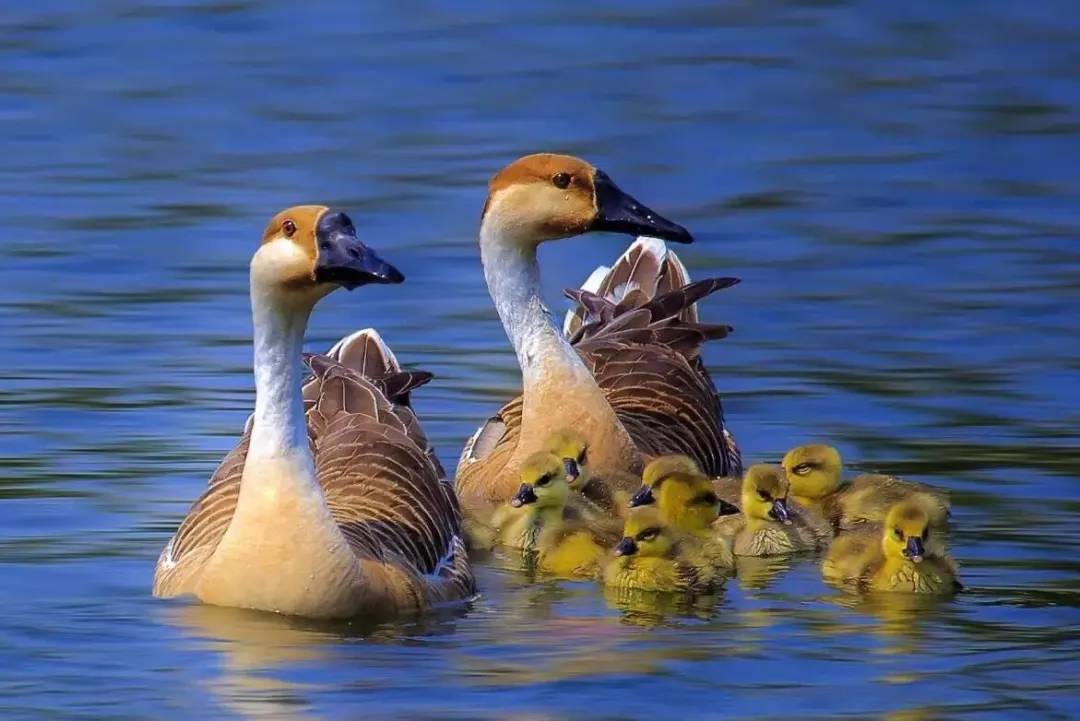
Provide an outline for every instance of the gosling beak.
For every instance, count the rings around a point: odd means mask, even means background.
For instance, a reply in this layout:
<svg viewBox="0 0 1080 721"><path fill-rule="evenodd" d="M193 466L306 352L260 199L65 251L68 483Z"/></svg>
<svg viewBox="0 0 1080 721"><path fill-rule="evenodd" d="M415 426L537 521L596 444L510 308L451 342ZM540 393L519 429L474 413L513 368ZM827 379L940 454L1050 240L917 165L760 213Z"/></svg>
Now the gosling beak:
<svg viewBox="0 0 1080 721"><path fill-rule="evenodd" d="M655 500L651 488L646 485L642 485L632 496L629 501L629 507L633 508L639 506L652 504Z"/></svg>
<svg viewBox="0 0 1080 721"><path fill-rule="evenodd" d="M580 477L580 469L576 459L570 458L564 458L563 461L565 472L568 482L572 484L574 482Z"/></svg>
<svg viewBox="0 0 1080 721"><path fill-rule="evenodd" d="M510 500L510 505L516 508L536 502L537 498L532 485L523 483L520 486L517 492Z"/></svg>
<svg viewBox="0 0 1080 721"><path fill-rule="evenodd" d="M624 192L602 171L597 170L594 177L594 184L597 209L597 214L589 230L617 232L632 235L643 235L656 237L680 243L691 243L693 239L690 233L684 227L666 219L642 204Z"/></svg>
<svg viewBox="0 0 1080 721"><path fill-rule="evenodd" d="M922 561L925 554L925 550L922 542L922 538L917 536L910 536L907 540L907 544L902 554L913 562L918 563Z"/></svg>
<svg viewBox="0 0 1080 721"><path fill-rule="evenodd" d="M614 554L616 557L629 556L634 555L638 550L638 546L632 537L623 537L615 547L614 550Z"/></svg>
<svg viewBox="0 0 1080 721"><path fill-rule="evenodd" d="M316 227L316 237L317 257L314 270L315 280L321 283L335 283L349 290L369 283L401 283L405 278L396 268L379 258L377 254L358 239L354 226L348 216L340 211L328 210L322 215Z"/></svg>
<svg viewBox="0 0 1080 721"><path fill-rule="evenodd" d="M789 510L788 510L785 499L774 499L769 515L774 519L786 525L790 525L791 523Z"/></svg>

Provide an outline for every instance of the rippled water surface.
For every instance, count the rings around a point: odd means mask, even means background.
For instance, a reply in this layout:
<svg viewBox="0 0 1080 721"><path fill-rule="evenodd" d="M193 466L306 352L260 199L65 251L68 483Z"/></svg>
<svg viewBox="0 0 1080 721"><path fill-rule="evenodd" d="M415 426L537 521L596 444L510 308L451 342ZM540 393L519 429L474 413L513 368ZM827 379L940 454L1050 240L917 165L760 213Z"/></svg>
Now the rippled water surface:
<svg viewBox="0 0 1080 721"><path fill-rule="evenodd" d="M664 718L721 717L1072 718L1080 688L1078 553L1080 446L1080 16L1071 2L795 2L383 3L184 2L7 2L0 18L0 264L0 718ZM796 442L830 438L853 467L899 473L951 489L956 506L954 548L970 591L946 602L860 601L829 590L808 558L745 575L707 604L610 599L590 583L538 582L490 565L480 569L483 597L466 612L401 624L325 626L149 598L154 558L240 429L252 403L246 263L270 214L293 202L326 202L352 210L364 237L408 275L407 285L334 294L314 314L308 347L318 351L357 326L377 325L402 360L438 374L414 399L444 460L451 468L465 436L518 386L517 367L482 285L474 236L489 174L513 157L540 148L584 154L644 201L692 228L699 242L681 252L695 274L739 275L745 282L708 300L702 315L737 329L706 352L746 458L769 461ZM550 301L624 248L626 238L596 235L545 247L541 256Z"/></svg>

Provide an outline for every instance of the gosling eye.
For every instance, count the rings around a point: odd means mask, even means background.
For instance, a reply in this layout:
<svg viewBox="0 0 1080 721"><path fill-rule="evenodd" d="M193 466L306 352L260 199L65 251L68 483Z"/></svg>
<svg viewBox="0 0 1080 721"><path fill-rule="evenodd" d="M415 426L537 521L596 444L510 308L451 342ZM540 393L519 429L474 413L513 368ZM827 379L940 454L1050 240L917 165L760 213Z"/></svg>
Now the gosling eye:
<svg viewBox="0 0 1080 721"><path fill-rule="evenodd" d="M651 527L638 534L637 540L642 541L650 541L658 537L660 531L659 528Z"/></svg>
<svg viewBox="0 0 1080 721"><path fill-rule="evenodd" d="M767 502L772 500L770 494L765 491L760 490L756 493L760 499Z"/></svg>
<svg viewBox="0 0 1080 721"><path fill-rule="evenodd" d="M577 463L580 465L586 464L587 460L587 448L583 448L580 453L577 459Z"/></svg>
<svg viewBox="0 0 1080 721"><path fill-rule="evenodd" d="M542 476L536 481L534 485L538 487L545 487L551 482L552 478L552 474L547 474Z"/></svg>
<svg viewBox="0 0 1080 721"><path fill-rule="evenodd" d="M930 529L931 528L927 527L922 530L921 536L924 541L929 537L930 533Z"/></svg>
<svg viewBox="0 0 1080 721"><path fill-rule="evenodd" d="M552 177L552 182L557 188L564 189L568 188L572 181L572 177L570 174L563 172L557 172Z"/></svg>
<svg viewBox="0 0 1080 721"><path fill-rule="evenodd" d="M897 540L904 540L904 532L898 527L894 529L894 534Z"/></svg>
<svg viewBox="0 0 1080 721"><path fill-rule="evenodd" d="M282 231L286 237L292 237L296 233L297 227L294 221L290 219L285 219L282 224Z"/></svg>
<svg viewBox="0 0 1080 721"><path fill-rule="evenodd" d="M792 470L795 474L800 475L805 475L809 473L812 469L812 465L807 463L803 463L795 466Z"/></svg>

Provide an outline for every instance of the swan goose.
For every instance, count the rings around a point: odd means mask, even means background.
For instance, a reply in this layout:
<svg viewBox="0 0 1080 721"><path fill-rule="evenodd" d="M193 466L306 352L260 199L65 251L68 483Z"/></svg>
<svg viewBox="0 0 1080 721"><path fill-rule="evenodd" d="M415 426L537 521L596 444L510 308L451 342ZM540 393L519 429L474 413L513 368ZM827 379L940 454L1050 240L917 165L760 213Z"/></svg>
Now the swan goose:
<svg viewBox="0 0 1080 721"><path fill-rule="evenodd" d="M295 206L272 218L249 267L254 333L255 413L237 446L226 457L158 559L153 589L158 597L192 596L206 603L321 618L393 614L466 598L475 592L475 582L462 544L458 503L409 405L408 392L430 379L430 374L402 371L391 351L372 329L345 338L327 355L306 358L313 377L301 388L302 342L309 315L318 301L337 287L353 288L369 283L400 283L404 277L359 240L349 216L322 206Z"/></svg>
<svg viewBox="0 0 1080 721"><path fill-rule="evenodd" d="M493 176L480 225L479 242L486 283L522 371L523 393L485 422L466 443L456 471L457 491L465 504L504 501L516 490L519 466L555 431L569 427L579 431L588 443L590 471L617 490L636 490L642 466L649 457L671 453L689 454L709 476L739 474L742 466L734 440L725 428L720 398L698 354L705 340L727 336L730 327L697 323L696 300L738 282L733 278L714 278L691 284L685 267L662 240L691 243L689 231L655 213L618 188L607 175L581 159L565 155L539 154L522 157ZM582 288L566 292L579 306L569 314L562 330L556 327L541 299L537 249L541 243L594 231L606 231L653 236L639 238L611 268L597 268Z"/></svg>

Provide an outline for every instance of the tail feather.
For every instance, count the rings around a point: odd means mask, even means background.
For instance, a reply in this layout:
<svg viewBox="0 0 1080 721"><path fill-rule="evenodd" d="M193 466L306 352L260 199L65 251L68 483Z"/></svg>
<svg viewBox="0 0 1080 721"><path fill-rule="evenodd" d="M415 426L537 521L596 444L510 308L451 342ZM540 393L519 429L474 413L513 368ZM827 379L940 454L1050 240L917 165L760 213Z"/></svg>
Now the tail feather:
<svg viewBox="0 0 1080 721"><path fill-rule="evenodd" d="M689 272L673 250L668 248L663 240L642 236L635 240L610 268L601 266L594 270L579 289L594 294L623 310L643 306L652 299L680 289L690 283ZM568 337L573 337L582 326L594 319L590 317L590 309L579 305L568 312L564 321L563 330ZM679 319L688 323L696 323L698 319L696 304L690 303L680 312Z"/></svg>
<svg viewBox="0 0 1080 721"><path fill-rule="evenodd" d="M378 378L387 374L401 372L401 367L394 354L375 329L365 328L343 338L334 345L327 354L328 357L368 378Z"/></svg>

